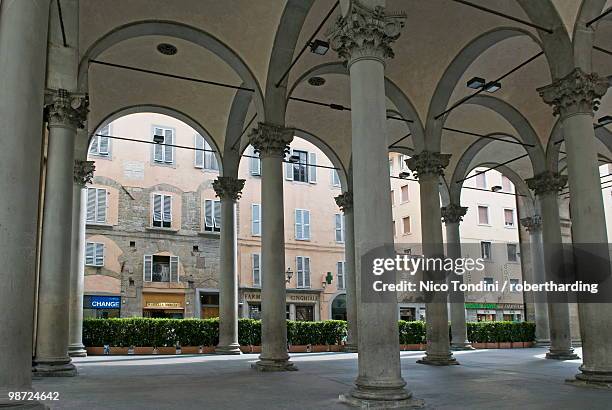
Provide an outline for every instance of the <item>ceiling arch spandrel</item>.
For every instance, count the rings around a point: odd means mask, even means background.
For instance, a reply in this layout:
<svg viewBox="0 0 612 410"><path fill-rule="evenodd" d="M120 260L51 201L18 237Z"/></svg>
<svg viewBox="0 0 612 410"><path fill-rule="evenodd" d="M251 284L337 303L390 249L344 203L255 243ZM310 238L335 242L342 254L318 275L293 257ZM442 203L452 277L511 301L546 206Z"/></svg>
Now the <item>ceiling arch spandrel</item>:
<svg viewBox="0 0 612 410"><path fill-rule="evenodd" d="M81 55L96 41L111 30L129 23L146 20L171 20L196 27L216 37L232 49L243 59L253 72L259 84L265 84L271 50L277 26L286 0L268 0L262 1L240 0L225 0L221 1L211 0L131 0L127 1L107 0L80 0L80 49Z"/></svg>
<svg viewBox="0 0 612 410"><path fill-rule="evenodd" d="M564 25L566 30L571 38L573 35L574 27L582 1L585 0L548 0L552 2L560 17Z"/></svg>

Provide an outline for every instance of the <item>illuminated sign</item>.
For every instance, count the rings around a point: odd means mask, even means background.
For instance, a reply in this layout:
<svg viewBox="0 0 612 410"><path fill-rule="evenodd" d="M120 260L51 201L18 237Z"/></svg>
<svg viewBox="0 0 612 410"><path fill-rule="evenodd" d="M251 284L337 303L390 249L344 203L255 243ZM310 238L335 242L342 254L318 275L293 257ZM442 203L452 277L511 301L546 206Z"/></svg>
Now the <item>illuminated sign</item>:
<svg viewBox="0 0 612 410"><path fill-rule="evenodd" d="M94 309L119 309L121 305L121 298L117 296L90 296L85 298L84 307Z"/></svg>

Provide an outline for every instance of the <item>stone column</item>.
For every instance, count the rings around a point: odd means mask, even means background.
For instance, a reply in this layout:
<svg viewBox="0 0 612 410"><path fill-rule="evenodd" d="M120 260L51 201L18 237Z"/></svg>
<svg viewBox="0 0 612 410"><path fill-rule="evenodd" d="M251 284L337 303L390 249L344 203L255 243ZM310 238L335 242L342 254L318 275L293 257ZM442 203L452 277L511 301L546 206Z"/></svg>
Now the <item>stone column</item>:
<svg viewBox="0 0 612 410"><path fill-rule="evenodd" d="M542 235L542 219L540 215L520 219L521 226L524 226L529 233L530 239L530 248L532 264L533 278L530 279L535 283L542 283L545 281L544 254L544 249ZM535 332L536 346L542 347L550 345L549 321L548 316L548 307L546 301L546 295L538 291L534 296Z"/></svg>
<svg viewBox="0 0 612 410"><path fill-rule="evenodd" d="M0 269L0 276L3 280L0 290L0 408L45 408L36 401L10 401L7 393L13 391L32 391L31 375L32 346L37 230L42 134L42 121L49 9L50 0L31 1L3 0L0 4L0 105L0 138L2 145L0 152L0 190L3 194L0 209Z"/></svg>
<svg viewBox="0 0 612 410"><path fill-rule="evenodd" d="M543 227L542 234L544 246L543 253L544 258L545 280L559 282L565 277L564 267L563 249L560 226L558 193L567 184L567 177L550 172L545 172L526 180L530 189L534 190L542 215ZM566 295L557 294L553 297L547 297L550 339L550 348L546 356L548 359L569 360L578 358L571 346L571 340L568 299Z"/></svg>
<svg viewBox="0 0 612 410"><path fill-rule="evenodd" d="M236 202L240 197L246 180L227 176L219 176L213 183L213 187L217 195L221 200L221 223L220 244L219 313L219 343L214 350L216 354L241 354L240 346L238 342L238 295L237 272L237 235L236 212Z"/></svg>
<svg viewBox="0 0 612 410"><path fill-rule="evenodd" d="M49 133L47 168L46 174L42 232L36 348L33 371L36 376L76 376L76 369L68 355L69 333L69 310L70 289L72 205L74 172L74 147L77 128L82 128L87 112L87 96L71 94L64 90L58 90L47 93L48 102L46 109Z"/></svg>
<svg viewBox="0 0 612 410"><path fill-rule="evenodd" d="M359 357L358 362L359 374L355 382L356 387L347 394L339 396L341 401L364 408L387 406L408 406L414 403L401 375L399 348L399 334L397 312L397 296L391 293L372 295L370 300L365 300L364 295L371 296L372 266L363 262L368 255L384 253L385 257L393 256L393 242L391 205L389 196L390 182L386 142L386 102L384 82L384 60L393 57L391 45L399 36L405 21L405 15L394 15L386 13L383 0L341 2L343 15L328 32L331 46L347 64L350 74L351 102L354 218L356 286L361 298L357 311Z"/></svg>
<svg viewBox="0 0 612 410"><path fill-rule="evenodd" d="M596 281L601 283L610 281L610 262L603 201L598 168L598 161L593 124L593 111L608 88L608 80L594 73L588 74L577 68L566 76L539 90L544 102L554 107L553 113L561 118L567 155L568 174L571 202L573 245L578 279L588 282ZM612 385L612 303L587 303L579 301L579 315L581 330L583 363L576 377L581 382ZM610 295L609 288L606 292L609 299Z"/></svg>
<svg viewBox="0 0 612 410"><path fill-rule="evenodd" d="M449 296L450 302L451 330L451 350L472 350L473 348L467 338L467 333L465 303L465 296L463 291L452 292ZM441 208L442 219L445 224L446 230L446 235L447 257L454 259L458 259L462 257L460 233L459 225L469 208L452 203L449 206ZM452 275L448 278L463 283L463 275Z"/></svg>
<svg viewBox="0 0 612 410"><path fill-rule="evenodd" d="M94 161L75 160L73 191L72 228L71 273L69 327L69 339L68 352L70 357L86 357L87 353L82 342L83 307L84 281L85 253L86 242L87 190L86 184L91 182L95 168Z"/></svg>
<svg viewBox="0 0 612 410"><path fill-rule="evenodd" d="M289 149L289 145L293 138L293 130L276 125L265 123L259 123L258 127L252 131L249 137L249 141L261 158L262 244L262 288L261 293L262 313L262 351L258 362L252 365L256 369L262 371L277 371L298 370L290 360L287 350L286 303L284 215L283 194L283 158Z"/></svg>
<svg viewBox="0 0 612 410"><path fill-rule="evenodd" d="M346 303L348 332L346 345L343 349L347 352L357 352L358 348L357 342L358 338L357 317L358 296L356 288L355 261L354 232L353 201L352 191L348 191L335 197L335 201L344 214L344 221L345 267L344 273L346 290Z"/></svg>
<svg viewBox="0 0 612 410"><path fill-rule="evenodd" d="M423 151L406 161L409 168L415 172L419 182L420 190L423 255L427 258L444 258L444 251L439 190L439 182L450 159L450 154L441 154L437 152ZM427 344L426 355L417 363L441 366L458 364L450 349L448 322L447 292L440 291L429 294L429 301L426 305L426 322ZM423 271L423 279L441 284L446 283L445 273L441 271Z"/></svg>

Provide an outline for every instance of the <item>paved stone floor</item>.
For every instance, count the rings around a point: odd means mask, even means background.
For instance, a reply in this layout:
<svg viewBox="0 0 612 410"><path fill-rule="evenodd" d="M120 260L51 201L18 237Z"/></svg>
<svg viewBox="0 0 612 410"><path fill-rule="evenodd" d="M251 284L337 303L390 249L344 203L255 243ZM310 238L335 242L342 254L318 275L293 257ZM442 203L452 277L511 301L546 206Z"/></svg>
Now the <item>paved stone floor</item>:
<svg viewBox="0 0 612 410"><path fill-rule="evenodd" d="M250 363L257 359L257 355L227 356L135 356L89 357L74 360L80 373L76 378L47 378L34 380L34 388L39 392L60 391L60 401L47 403L51 408L66 409L348 409L337 401L338 394L349 391L357 371L357 355L346 353L305 353L293 355L293 360L299 368L298 372L276 373L259 373L250 369ZM462 366L442 368L416 364L415 360L422 356L422 352L402 352L402 371L410 389L416 398L424 399L428 409L612 409L612 391L577 387L563 383L566 378L572 378L580 364L579 360L560 362L544 359L545 348L504 350L480 350L455 353Z"/></svg>

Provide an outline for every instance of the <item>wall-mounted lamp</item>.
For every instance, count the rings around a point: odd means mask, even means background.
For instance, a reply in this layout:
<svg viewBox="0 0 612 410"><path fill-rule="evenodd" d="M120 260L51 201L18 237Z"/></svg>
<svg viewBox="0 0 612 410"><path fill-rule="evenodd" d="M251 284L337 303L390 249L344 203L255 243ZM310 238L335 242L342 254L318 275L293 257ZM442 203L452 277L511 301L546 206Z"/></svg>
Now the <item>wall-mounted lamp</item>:
<svg viewBox="0 0 612 410"><path fill-rule="evenodd" d="M406 179L410 177L410 172L400 172L398 176L398 177L402 179Z"/></svg>
<svg viewBox="0 0 612 410"><path fill-rule="evenodd" d="M494 186L492 186L491 189L492 192L498 192L502 190L502 186L496 185Z"/></svg>
<svg viewBox="0 0 612 410"><path fill-rule="evenodd" d="M491 93L495 92L501 88L501 83L497 81L493 82L489 82L487 83L485 79L480 77L474 77L466 82L467 87L478 90L484 88L484 90Z"/></svg>
<svg viewBox="0 0 612 410"><path fill-rule="evenodd" d="M153 142L157 144L162 144L164 141L164 136L162 135L154 135L153 138Z"/></svg>
<svg viewBox="0 0 612 410"><path fill-rule="evenodd" d="M286 272L286 283L289 283L291 279L293 276L293 272L292 272L290 267L289 267Z"/></svg>
<svg viewBox="0 0 612 410"><path fill-rule="evenodd" d="M297 155L291 155L288 159L289 162L294 163L299 163L300 159L301 158Z"/></svg>

